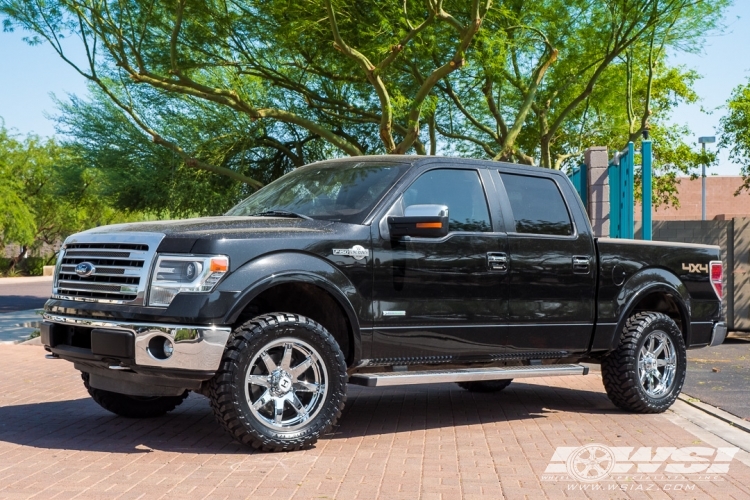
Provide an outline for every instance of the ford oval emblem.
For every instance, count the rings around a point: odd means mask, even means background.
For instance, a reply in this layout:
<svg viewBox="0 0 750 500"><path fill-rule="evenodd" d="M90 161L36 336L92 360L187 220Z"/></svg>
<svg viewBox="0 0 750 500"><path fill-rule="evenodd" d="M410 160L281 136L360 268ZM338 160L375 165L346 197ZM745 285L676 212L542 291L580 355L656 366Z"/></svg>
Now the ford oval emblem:
<svg viewBox="0 0 750 500"><path fill-rule="evenodd" d="M75 272L78 276L83 277L87 277L92 275L95 271L94 265L88 262L83 262L78 264L75 268Z"/></svg>

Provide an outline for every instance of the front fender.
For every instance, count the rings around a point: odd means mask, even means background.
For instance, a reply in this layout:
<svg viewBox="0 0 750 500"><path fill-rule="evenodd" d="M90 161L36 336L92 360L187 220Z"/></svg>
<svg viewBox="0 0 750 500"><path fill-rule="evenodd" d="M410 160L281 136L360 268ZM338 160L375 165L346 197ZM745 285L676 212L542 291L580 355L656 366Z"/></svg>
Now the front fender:
<svg viewBox="0 0 750 500"><path fill-rule="evenodd" d="M600 288L599 313L598 321L602 324L602 328L597 328L592 350L603 350L610 351L615 349L619 342L621 333L627 320L640 301L645 297L655 292L665 293L671 296L679 309L687 345L689 345L691 330L691 301L689 293L686 287L678 277L668 270L654 267L639 270L634 274L615 292L604 287Z"/></svg>
<svg viewBox="0 0 750 500"><path fill-rule="evenodd" d="M224 316L222 324L234 324L242 312L252 300L265 290L282 283L301 282L317 286L331 294L345 312L352 327L354 340L354 354L359 360L361 351L361 338L359 318L364 312L362 309L365 305L361 294L342 271L326 260L314 255L300 252L279 252L261 256L248 262L229 275L218 287L220 291L234 292L236 298L233 305Z"/></svg>

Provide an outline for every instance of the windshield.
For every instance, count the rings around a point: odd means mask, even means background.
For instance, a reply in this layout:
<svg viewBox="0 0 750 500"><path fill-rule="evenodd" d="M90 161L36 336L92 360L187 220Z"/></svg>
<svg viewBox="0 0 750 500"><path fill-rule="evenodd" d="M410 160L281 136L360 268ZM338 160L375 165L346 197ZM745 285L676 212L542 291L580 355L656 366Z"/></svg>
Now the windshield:
<svg viewBox="0 0 750 500"><path fill-rule="evenodd" d="M283 211L319 219L361 224L384 194L392 187L409 167L409 163L367 162L352 161L316 164L298 168L261 189L227 212L227 216L248 216L262 214L266 212Z"/></svg>

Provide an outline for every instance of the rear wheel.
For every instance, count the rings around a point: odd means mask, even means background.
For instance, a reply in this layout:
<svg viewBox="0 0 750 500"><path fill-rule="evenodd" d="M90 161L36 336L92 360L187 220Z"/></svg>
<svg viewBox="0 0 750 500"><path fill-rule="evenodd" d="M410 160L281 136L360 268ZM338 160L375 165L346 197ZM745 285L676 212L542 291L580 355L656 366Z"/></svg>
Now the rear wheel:
<svg viewBox="0 0 750 500"><path fill-rule="evenodd" d="M603 380L608 397L617 406L625 410L640 413L661 413L671 406L681 391L686 375L686 348L682 333L671 318L662 313L652 312L641 312L630 317L627 321L618 348L603 359L601 367Z"/></svg>
<svg viewBox="0 0 750 500"><path fill-rule="evenodd" d="M156 397L150 397L132 396L108 391L91 387L89 383L89 374L85 372L80 372L85 386L91 397L102 407L107 410L120 416L131 418L149 418L161 416L173 410L187 398L189 391L185 391L182 395L178 396Z"/></svg>
<svg viewBox="0 0 750 500"><path fill-rule="evenodd" d="M319 324L303 316L281 313L275 313L255 318L235 329L226 349L219 371L210 384L211 405L218 420L238 441L266 451L291 451L312 446L320 436L328 432L340 417L346 398L346 363L338 344L328 331Z"/></svg>
<svg viewBox="0 0 750 500"><path fill-rule="evenodd" d="M493 393L498 392L509 386L513 379L504 379L502 380L472 381L470 382L458 382L457 385L462 388L470 392L485 393Z"/></svg>

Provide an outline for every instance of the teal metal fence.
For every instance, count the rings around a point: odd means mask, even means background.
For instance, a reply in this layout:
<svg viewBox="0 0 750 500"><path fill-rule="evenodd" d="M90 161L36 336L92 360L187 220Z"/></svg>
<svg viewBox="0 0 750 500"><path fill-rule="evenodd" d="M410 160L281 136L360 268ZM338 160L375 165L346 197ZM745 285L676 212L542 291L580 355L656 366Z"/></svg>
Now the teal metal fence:
<svg viewBox="0 0 750 500"><path fill-rule="evenodd" d="M634 200L635 158L636 152L634 142L629 142L625 149L616 153L614 157L609 163L608 171L610 195L610 238L634 238L635 231L634 222ZM642 205L642 239L647 240L652 240L652 142L644 137L641 143ZM568 176L583 202L588 211L588 174L587 165L583 164L572 169Z"/></svg>
<svg viewBox="0 0 750 500"><path fill-rule="evenodd" d="M584 206L588 210L588 201L587 197L588 191L588 179L587 166L584 164L581 165L572 169L568 176L582 201Z"/></svg>
<svg viewBox="0 0 750 500"><path fill-rule="evenodd" d="M627 238L632 239L634 235L634 222L633 218L634 204L634 161L635 151L633 142L629 142L625 149L615 154L614 158L610 161L608 170L610 191L610 238Z"/></svg>
<svg viewBox="0 0 750 500"><path fill-rule="evenodd" d="M649 140L643 140L641 145L642 169L642 240L652 240L652 157L652 142Z"/></svg>

